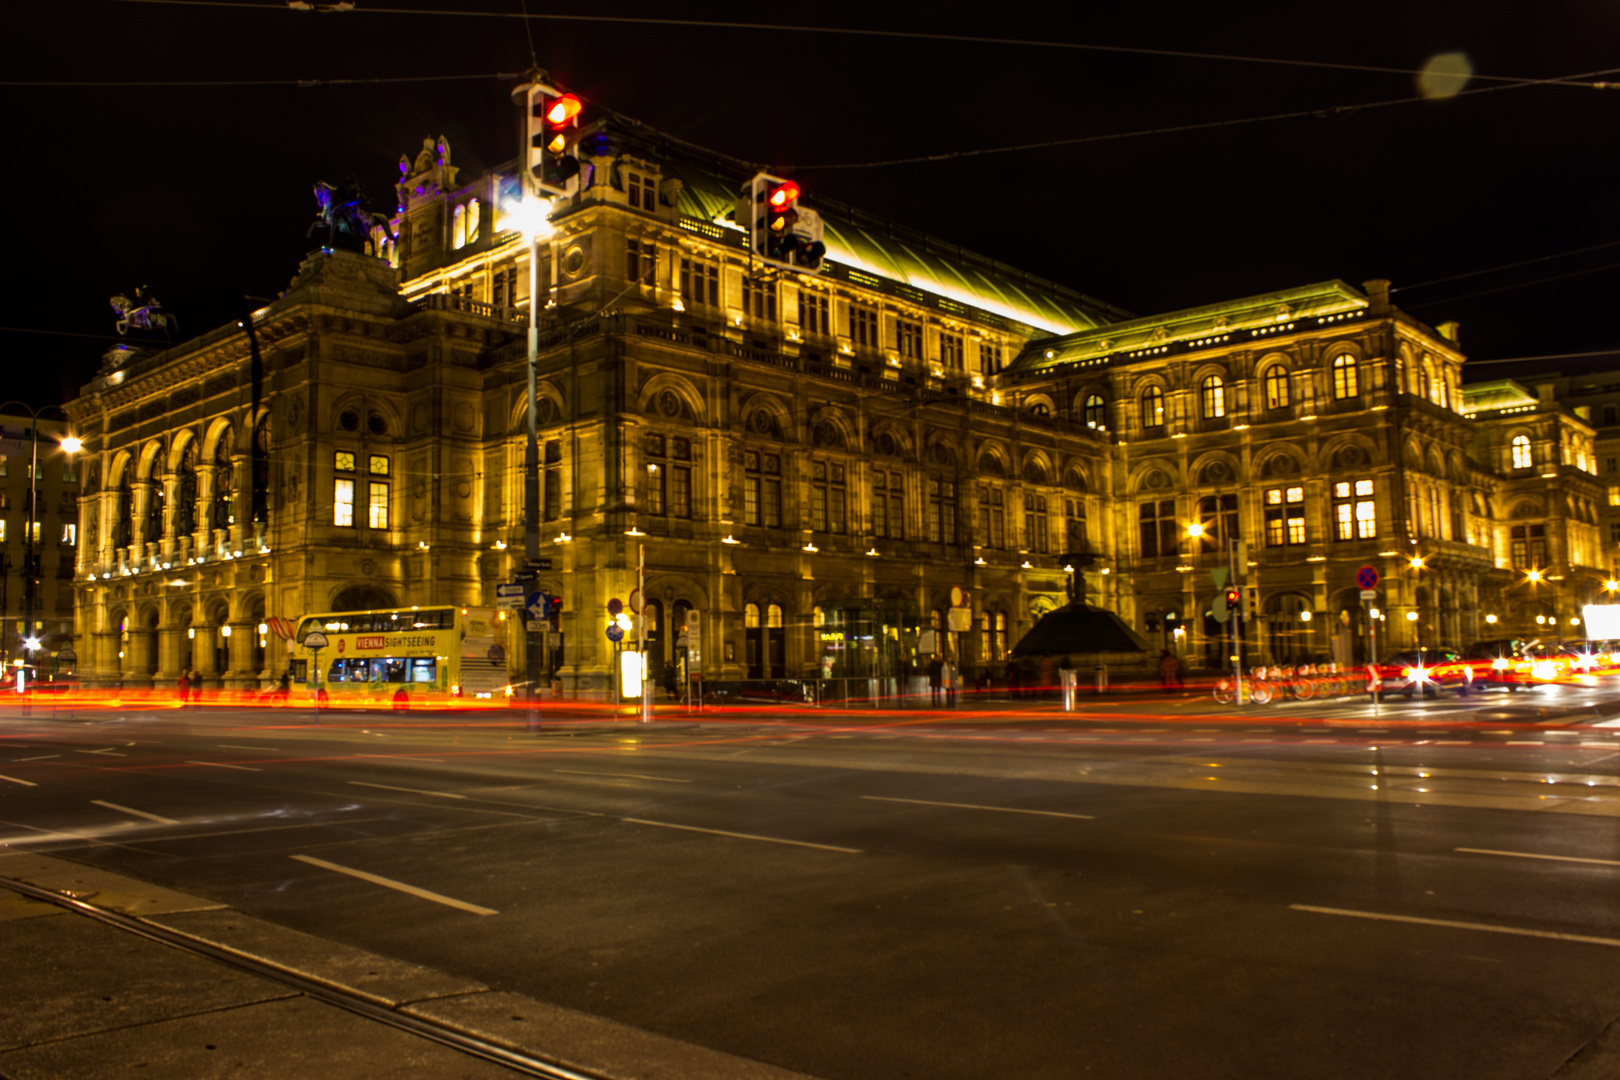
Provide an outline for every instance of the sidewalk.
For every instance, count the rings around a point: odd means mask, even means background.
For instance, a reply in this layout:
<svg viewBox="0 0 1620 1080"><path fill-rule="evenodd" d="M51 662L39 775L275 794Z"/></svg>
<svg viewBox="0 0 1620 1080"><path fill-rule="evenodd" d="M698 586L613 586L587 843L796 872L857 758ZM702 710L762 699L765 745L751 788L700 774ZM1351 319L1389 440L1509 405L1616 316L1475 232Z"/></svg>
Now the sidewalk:
<svg viewBox="0 0 1620 1080"><path fill-rule="evenodd" d="M228 1075L245 1080L380 1080L385 1077L430 1080L493 1080L521 1075L602 1077L612 1080L811 1080L801 1074L725 1054L276 926L207 901L53 857L5 852L0 859L0 1036L0 1075L10 1080L99 1080L133 1073L176 1080ZM79 910L23 895L10 882L20 882L79 902ZM102 922L91 910L109 913L130 928Z"/></svg>

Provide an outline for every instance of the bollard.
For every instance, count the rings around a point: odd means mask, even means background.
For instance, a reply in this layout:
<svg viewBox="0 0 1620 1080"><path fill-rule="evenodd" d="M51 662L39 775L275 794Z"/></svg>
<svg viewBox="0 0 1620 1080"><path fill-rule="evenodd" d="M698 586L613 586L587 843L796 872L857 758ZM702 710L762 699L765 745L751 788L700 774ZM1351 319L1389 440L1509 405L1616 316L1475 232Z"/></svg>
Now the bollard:
<svg viewBox="0 0 1620 1080"><path fill-rule="evenodd" d="M1062 689L1063 709L1066 713L1075 711L1077 703L1077 674L1073 669L1065 668L1060 670Z"/></svg>
<svg viewBox="0 0 1620 1080"><path fill-rule="evenodd" d="M1106 692L1108 687L1108 674L1106 665L1099 664L1097 668L1096 679L1097 692L1100 694Z"/></svg>

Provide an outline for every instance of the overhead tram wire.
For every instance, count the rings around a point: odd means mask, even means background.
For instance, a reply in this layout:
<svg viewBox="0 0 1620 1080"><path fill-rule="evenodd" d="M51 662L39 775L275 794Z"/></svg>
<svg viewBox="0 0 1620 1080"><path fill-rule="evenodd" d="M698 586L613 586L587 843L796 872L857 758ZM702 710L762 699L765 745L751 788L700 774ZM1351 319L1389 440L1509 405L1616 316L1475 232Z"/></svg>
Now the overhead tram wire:
<svg viewBox="0 0 1620 1080"><path fill-rule="evenodd" d="M1417 304L1402 304L1404 310L1413 310L1458 302L1479 297L1572 278L1619 268L1620 262L1614 262L1571 272L1549 276L1447 298L1422 302Z"/></svg>
<svg viewBox="0 0 1620 1080"><path fill-rule="evenodd" d="M53 88L218 87L286 86L304 88L351 85L486 80L515 80L524 77L519 73L498 72L494 73L459 75L392 76L386 77L352 78L199 80L0 80L0 86Z"/></svg>
<svg viewBox="0 0 1620 1080"><path fill-rule="evenodd" d="M1620 239L1577 249L1541 256L1534 258L1405 285L1393 287L1390 292L1397 292L1430 286L1520 267L1531 265L1541 262L1602 250L1620 245Z"/></svg>
<svg viewBox="0 0 1620 1080"><path fill-rule="evenodd" d="M123 3L281 12L307 10L322 14L379 15L513 19L681 27L705 29L729 29L931 41L949 43L1106 52L1133 55L1260 64L1385 74L1424 75L1424 69L1239 55L1182 50L916 31L633 16L541 13L509 12L359 6L339 10L328 4L316 4L307 9L296 9L286 5L242 0L114 0ZM1470 74L1470 79L1514 84L1543 82L1582 85L1568 80L1527 80L1520 77ZM1603 84L1591 84L1596 88L1609 88Z"/></svg>

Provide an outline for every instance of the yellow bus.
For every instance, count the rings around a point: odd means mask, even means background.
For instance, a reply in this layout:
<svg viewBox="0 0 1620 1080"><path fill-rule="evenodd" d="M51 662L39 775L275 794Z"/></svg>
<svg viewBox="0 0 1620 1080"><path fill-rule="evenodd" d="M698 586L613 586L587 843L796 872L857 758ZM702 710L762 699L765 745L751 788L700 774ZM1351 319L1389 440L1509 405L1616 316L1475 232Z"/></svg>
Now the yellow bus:
<svg viewBox="0 0 1620 1080"><path fill-rule="evenodd" d="M511 692L506 666L504 612L447 606L326 613L304 616L296 633L290 675L295 694L299 689L316 694L324 703L403 708L431 703L502 704ZM318 649L308 648L309 635L319 630L326 642Z"/></svg>

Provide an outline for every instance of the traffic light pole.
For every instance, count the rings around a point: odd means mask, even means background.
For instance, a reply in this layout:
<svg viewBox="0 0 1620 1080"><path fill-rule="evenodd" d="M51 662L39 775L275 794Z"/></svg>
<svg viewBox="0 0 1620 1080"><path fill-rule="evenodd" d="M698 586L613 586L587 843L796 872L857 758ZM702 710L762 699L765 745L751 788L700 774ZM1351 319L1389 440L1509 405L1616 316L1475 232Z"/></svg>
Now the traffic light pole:
<svg viewBox="0 0 1620 1080"><path fill-rule="evenodd" d="M539 471L537 397L538 327L539 309L538 284L538 231L531 228L529 239L529 319L527 334L527 385L526 389L527 427L524 452L524 559L525 597L529 594L539 556ZM534 634L529 627L532 615L525 622L525 670L528 687L528 709L530 722L534 721L539 692L540 673Z"/></svg>
<svg viewBox="0 0 1620 1080"><path fill-rule="evenodd" d="M1231 638L1231 657L1233 668L1233 684L1236 703L1240 705L1246 703L1247 696L1244 692L1241 651L1242 640L1239 622L1243 614L1243 588L1238 583L1236 571L1236 552L1239 541L1228 538L1227 545L1229 580L1237 590L1239 598L1238 607L1230 612L1229 622Z"/></svg>

